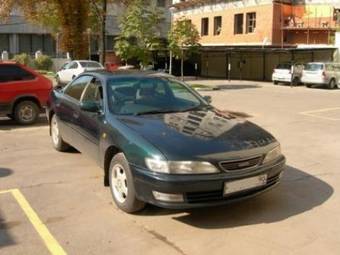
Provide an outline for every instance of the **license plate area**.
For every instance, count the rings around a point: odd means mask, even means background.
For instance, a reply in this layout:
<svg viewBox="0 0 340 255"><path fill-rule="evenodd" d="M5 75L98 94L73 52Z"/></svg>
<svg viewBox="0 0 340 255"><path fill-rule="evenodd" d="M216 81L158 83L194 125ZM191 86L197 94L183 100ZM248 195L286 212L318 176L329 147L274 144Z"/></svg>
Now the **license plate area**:
<svg viewBox="0 0 340 255"><path fill-rule="evenodd" d="M233 193L246 190L263 186L264 185L267 183L267 175L265 174L263 175L261 175L253 177L243 179L224 183L224 196L228 196L229 194L233 194Z"/></svg>

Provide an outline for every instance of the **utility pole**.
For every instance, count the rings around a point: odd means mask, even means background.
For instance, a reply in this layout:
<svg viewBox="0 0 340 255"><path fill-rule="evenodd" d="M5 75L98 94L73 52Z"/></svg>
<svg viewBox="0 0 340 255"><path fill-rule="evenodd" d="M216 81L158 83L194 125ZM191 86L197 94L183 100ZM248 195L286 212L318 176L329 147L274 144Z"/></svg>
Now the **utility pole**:
<svg viewBox="0 0 340 255"><path fill-rule="evenodd" d="M106 59L106 27L107 9L107 0L102 0L102 17L101 34L101 44L100 61L103 65L105 65Z"/></svg>

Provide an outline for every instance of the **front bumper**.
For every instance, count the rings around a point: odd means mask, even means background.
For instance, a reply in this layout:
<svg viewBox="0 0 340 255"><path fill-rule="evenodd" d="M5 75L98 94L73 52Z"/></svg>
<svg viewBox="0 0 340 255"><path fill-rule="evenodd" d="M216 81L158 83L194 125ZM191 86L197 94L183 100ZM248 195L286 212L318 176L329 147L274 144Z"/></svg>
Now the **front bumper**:
<svg viewBox="0 0 340 255"><path fill-rule="evenodd" d="M276 186L280 181L285 164L285 158L283 157L271 165L260 167L250 172L234 174L230 173L225 173L206 175L197 175L193 176L183 175L178 175L156 174L152 172L144 170L132 165L130 166L134 176L135 186L137 198L148 203L153 204L160 207L174 209L182 209L202 207L222 205L232 202L249 198L264 192ZM267 174L268 178L266 184L260 187L255 188L233 193L227 196L223 196L224 183L241 179L257 176L257 175ZM183 194L184 202L165 202L154 199L153 191L171 194Z"/></svg>

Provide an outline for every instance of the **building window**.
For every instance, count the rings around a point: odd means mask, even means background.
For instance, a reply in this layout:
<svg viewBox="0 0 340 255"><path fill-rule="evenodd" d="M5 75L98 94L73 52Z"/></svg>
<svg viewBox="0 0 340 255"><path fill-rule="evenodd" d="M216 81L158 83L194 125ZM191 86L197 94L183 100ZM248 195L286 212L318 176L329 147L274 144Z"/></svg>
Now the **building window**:
<svg viewBox="0 0 340 255"><path fill-rule="evenodd" d="M244 15L242 14L235 14L234 19L234 34L243 34L243 20Z"/></svg>
<svg viewBox="0 0 340 255"><path fill-rule="evenodd" d="M221 16L218 16L214 17L214 35L219 35L221 34L222 24L222 18Z"/></svg>
<svg viewBox="0 0 340 255"><path fill-rule="evenodd" d="M201 23L201 35L203 36L207 36L209 33L209 19L207 18L202 18Z"/></svg>
<svg viewBox="0 0 340 255"><path fill-rule="evenodd" d="M157 0L157 6L160 7L166 7L166 1L164 0Z"/></svg>
<svg viewBox="0 0 340 255"><path fill-rule="evenodd" d="M247 13L246 20L246 33L251 33L255 32L256 24L256 13L254 12L250 13Z"/></svg>
<svg viewBox="0 0 340 255"><path fill-rule="evenodd" d="M7 34L0 34L0 54L4 51L5 51L9 52L10 48L9 47L9 35Z"/></svg>

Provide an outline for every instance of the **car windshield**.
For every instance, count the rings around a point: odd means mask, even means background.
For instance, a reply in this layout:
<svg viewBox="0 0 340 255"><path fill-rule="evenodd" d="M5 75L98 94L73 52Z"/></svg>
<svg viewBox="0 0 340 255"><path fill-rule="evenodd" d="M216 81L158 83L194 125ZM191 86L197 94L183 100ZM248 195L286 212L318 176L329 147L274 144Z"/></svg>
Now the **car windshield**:
<svg viewBox="0 0 340 255"><path fill-rule="evenodd" d="M323 64L319 64L311 63L310 64L306 64L304 70L311 71L316 71L323 70Z"/></svg>
<svg viewBox="0 0 340 255"><path fill-rule="evenodd" d="M79 62L82 67L85 68L102 68L102 67L99 63L95 62L83 61L81 61Z"/></svg>
<svg viewBox="0 0 340 255"><path fill-rule="evenodd" d="M287 63L283 63L285 64L280 64L275 68L278 69L285 69L290 70L291 68L291 64Z"/></svg>
<svg viewBox="0 0 340 255"><path fill-rule="evenodd" d="M189 110L208 106L201 98L183 84L176 80L168 78L158 77L127 77L111 79L107 83L109 107L112 113L120 115L137 115L163 113L187 111Z"/></svg>

